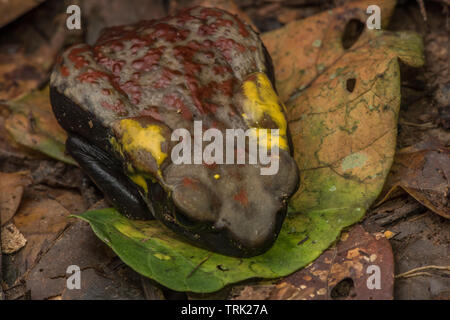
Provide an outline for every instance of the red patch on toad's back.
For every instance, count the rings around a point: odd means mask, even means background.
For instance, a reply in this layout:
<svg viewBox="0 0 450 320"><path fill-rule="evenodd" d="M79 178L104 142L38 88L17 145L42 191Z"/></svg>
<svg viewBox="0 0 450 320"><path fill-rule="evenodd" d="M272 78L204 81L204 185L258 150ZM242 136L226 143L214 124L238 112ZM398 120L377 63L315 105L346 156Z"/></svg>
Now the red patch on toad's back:
<svg viewBox="0 0 450 320"><path fill-rule="evenodd" d="M235 200L241 204L241 205L245 207L248 206L248 197L246 191L243 189L241 189L238 193L234 195L234 200Z"/></svg>

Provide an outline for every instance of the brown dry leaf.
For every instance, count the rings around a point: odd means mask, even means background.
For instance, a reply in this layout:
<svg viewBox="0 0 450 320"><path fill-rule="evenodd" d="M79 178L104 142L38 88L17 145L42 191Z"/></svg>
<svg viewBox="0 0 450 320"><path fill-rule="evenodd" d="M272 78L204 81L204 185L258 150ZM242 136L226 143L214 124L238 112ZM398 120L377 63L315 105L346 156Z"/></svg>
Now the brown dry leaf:
<svg viewBox="0 0 450 320"><path fill-rule="evenodd" d="M69 225L70 221L67 216L71 213L80 213L87 209L81 196L78 192L72 190L57 188L52 188L41 185L33 185L28 187L21 204L17 212L14 216L11 221L19 230L27 240L27 244L23 249L16 253L6 257L3 263L4 269L4 282L10 287L15 285L24 278L61 236ZM68 255L72 250L68 250ZM6 295L10 295L9 290Z"/></svg>
<svg viewBox="0 0 450 320"><path fill-rule="evenodd" d="M46 299L57 296L64 300L77 299L143 299L143 294L140 282L140 276L124 265L107 246L96 237L87 223L81 221L77 221L66 229L62 235L57 239L52 247L41 257L39 261L30 271L25 279L27 288L30 292L31 299L37 300ZM81 271L81 288L77 290L68 290L66 283L69 274L65 273L70 265L77 265Z"/></svg>
<svg viewBox="0 0 450 320"><path fill-rule="evenodd" d="M51 107L49 96L49 91L48 86L42 90L35 91L19 99L15 99L7 104L13 113L5 120L5 128L14 139L18 143L31 149L36 150L56 159L67 163L76 165L75 161L64 153L65 148L64 144L67 136L65 131L60 127L53 114Z"/></svg>
<svg viewBox="0 0 450 320"><path fill-rule="evenodd" d="M10 173L6 173L0 172L0 226L4 226L13 217L17 210L20 204L22 197L24 189L27 186L31 183L31 178L28 171L24 171L22 172Z"/></svg>
<svg viewBox="0 0 450 320"><path fill-rule="evenodd" d="M38 154L30 149L20 145L17 143L15 141L8 132L5 127L5 122L7 118L12 114L8 107L0 103L0 161L5 159L2 165L6 165L8 160L19 159L32 158Z"/></svg>
<svg viewBox="0 0 450 320"><path fill-rule="evenodd" d="M284 24L286 24L294 20L300 19L302 16L302 9L296 9L283 7L283 8L280 9L280 12L278 16L278 21L279 21Z"/></svg>
<svg viewBox="0 0 450 320"><path fill-rule="evenodd" d="M44 82L47 76L46 73L50 66L44 69L40 66L44 63L48 65L53 58L51 57L47 59L49 61L35 62L18 52L14 54L8 55L2 54L0 51L0 79L1 83L0 88L0 100L2 99L6 100L21 96L23 94L30 91L35 88L40 84ZM37 56L44 57L47 55L45 54L38 53Z"/></svg>
<svg viewBox="0 0 450 320"><path fill-rule="evenodd" d="M448 148L435 139L431 139L397 151L393 165L382 194L382 198L381 203L389 198L400 188L404 190L422 204L434 212L446 218L450 218L450 207L449 203L450 197L450 148Z"/></svg>
<svg viewBox="0 0 450 320"><path fill-rule="evenodd" d="M239 293L232 298L247 300L247 299L304 300L319 300L342 299L350 300L387 299L393 299L394 269L394 259L389 241L381 236L375 236L367 233L359 224L342 235L337 245L327 250L317 259L305 268L293 274L274 284L269 284L243 287ZM379 288L376 287L375 272L375 268L379 268Z"/></svg>
<svg viewBox="0 0 450 320"><path fill-rule="evenodd" d="M163 0L141 1L143 0L129 0L125 1L121 0L98 0L94 1L88 0L81 0L82 13L85 19L87 27L84 28L86 32L86 42L89 44L94 44L100 34L101 30L106 27L136 23L141 20L148 20L161 18L165 16Z"/></svg>
<svg viewBox="0 0 450 320"><path fill-rule="evenodd" d="M55 59L56 55L63 46L69 36L77 37L82 33L79 31L69 31L66 27L65 23L67 6L75 1L48 1L39 7L33 10L13 23L2 28L0 35L0 100L8 100L19 97L36 88L48 79L48 73Z"/></svg>
<svg viewBox="0 0 450 320"><path fill-rule="evenodd" d="M4 281L10 286L15 284L37 261L41 253L45 251L67 226L69 221L67 217L70 213L61 205L57 201L50 199L30 198L24 199L20 208L13 218L13 224L17 227L27 240L26 246L14 255L14 258L7 263Z"/></svg>
<svg viewBox="0 0 450 320"><path fill-rule="evenodd" d="M399 59L408 65L418 67L424 63L422 41L417 34L406 32L392 32L366 28L364 24L368 16L365 11L369 5L375 4L381 7L381 26L385 27L395 7L395 0L362 0L339 7L299 21L295 21L282 28L263 35L263 40L273 59L279 94L287 106L288 120L294 146L294 157L299 167L302 182L298 191L290 200L291 212L329 212L333 210L342 213L344 219L358 221L380 192L394 158L397 130L397 121L400 104L400 84Z"/></svg>
<svg viewBox="0 0 450 320"><path fill-rule="evenodd" d="M87 207L83 198L78 192L74 190L70 190L59 188L49 188L49 190L45 190L41 191L43 195L42 196L46 195L50 198L57 201L61 205L68 211L72 214L79 214L87 210Z"/></svg>
<svg viewBox="0 0 450 320"><path fill-rule="evenodd" d="M27 241L21 232L17 228L14 224L11 223L1 228L1 252L5 254L11 254L16 252L26 245Z"/></svg>
<svg viewBox="0 0 450 320"><path fill-rule="evenodd" d="M234 1L230 0L189 0L185 1L175 0L170 2L169 14L173 14L185 8L196 6L213 7L221 9L229 12L237 16L252 27L256 32L258 29L248 15L242 11L239 7Z"/></svg>
<svg viewBox="0 0 450 320"><path fill-rule="evenodd" d="M4 0L0 2L0 11L2 14L0 17L0 27L2 27L33 8L45 1L46 0Z"/></svg>
<svg viewBox="0 0 450 320"><path fill-rule="evenodd" d="M349 58L356 58L353 56L347 57L348 51L343 46L342 40L347 23L351 20L366 21L367 17L366 10L369 5L376 4L381 7L381 27L386 28L395 6L395 0L362 0L364 1L351 2L346 5L320 13L302 20L292 22L281 28L263 35L263 40L271 55L274 63L278 90L282 101L292 100L294 95L308 86L319 85L327 78L317 79L326 69L333 68L335 64L348 65ZM370 45L369 41L376 34L376 30L370 30L366 29L350 51L349 54L361 45ZM367 57L360 57L355 62L369 58ZM372 65L372 61L366 59L367 65ZM366 50L363 55L369 55Z"/></svg>
<svg viewBox="0 0 450 320"><path fill-rule="evenodd" d="M32 189L28 189L26 195L27 195L26 200L35 199L35 200L48 199L53 200L63 207L72 214L77 214L86 211L88 207L85 202L83 197L78 190L76 190L64 187L62 188L50 187L43 185L35 185Z"/></svg>

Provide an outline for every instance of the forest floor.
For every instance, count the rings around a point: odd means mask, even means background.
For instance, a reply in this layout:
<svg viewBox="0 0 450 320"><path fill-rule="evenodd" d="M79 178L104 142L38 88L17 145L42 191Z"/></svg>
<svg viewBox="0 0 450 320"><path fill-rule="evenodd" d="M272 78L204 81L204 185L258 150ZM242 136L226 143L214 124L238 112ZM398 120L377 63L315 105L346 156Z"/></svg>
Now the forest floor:
<svg viewBox="0 0 450 320"><path fill-rule="evenodd" d="M6 124L11 112L1 104L18 93L11 90L0 98L0 190L9 190L3 197L5 209L2 213L2 228L16 228L7 231L17 235L12 246L22 247L26 240L29 245L12 254L5 252L1 256L2 295L7 299L63 299L86 298L179 299L200 297L171 291L143 278L121 262L109 248L96 238L85 222L67 222L66 216L70 213L81 213L102 201L102 195L79 168L48 158L24 149L7 138ZM422 68L414 69L402 65L401 86L402 99L398 125L397 152L412 146L430 145L431 141L443 147L450 147L450 67L449 37L450 31L449 2L445 0L423 1L399 1L389 26L389 30L406 30L418 32L424 40L426 63ZM373 205L361 223L362 227L371 234L387 234L394 256L395 266L394 299L450 299L450 220L424 206L416 194L400 192L382 203ZM290 0L286 1L266 0L244 0L238 2L240 9L248 15L260 32L274 30L296 19L301 19L343 4L346 0ZM34 45L26 47L43 57L62 43L52 25L35 22L55 12L62 12L60 5L50 0L33 10L25 1L21 1L24 15L7 24L1 20L0 53L15 48L2 45L28 24L34 24L34 32L22 35ZM138 9L124 19L119 1L111 1L103 12L101 0L97 8L89 8L90 28L85 37L94 40L100 29L114 19L127 24L126 19L142 18ZM66 272L51 264L55 261L67 262L74 257L83 257L82 271L90 289L83 294L61 289ZM48 71L23 68L21 76L24 80L24 86L14 89L25 91L33 87L43 88L48 82ZM180 7L190 5L194 1L153 1L146 10L156 19ZM442 163L429 154L432 168L444 175L449 172L449 161ZM437 200L444 211L448 211L450 197L448 183ZM434 188L433 176L424 171L420 173L422 182ZM229 288L212 297L231 298ZM15 214L15 227L5 225ZM35 63L48 64L54 63L43 58ZM53 227L41 229L44 220ZM67 249L72 243L79 243L79 248ZM0 91L10 84L0 83ZM52 218L46 217L50 208L53 212ZM72 41L76 42L81 35L75 35ZM26 58L17 55L16 62ZM47 11L41 13L42 6L47 6ZM48 48L38 41L44 39ZM133 1L125 1L130 6ZM20 233L26 235L22 240Z"/></svg>

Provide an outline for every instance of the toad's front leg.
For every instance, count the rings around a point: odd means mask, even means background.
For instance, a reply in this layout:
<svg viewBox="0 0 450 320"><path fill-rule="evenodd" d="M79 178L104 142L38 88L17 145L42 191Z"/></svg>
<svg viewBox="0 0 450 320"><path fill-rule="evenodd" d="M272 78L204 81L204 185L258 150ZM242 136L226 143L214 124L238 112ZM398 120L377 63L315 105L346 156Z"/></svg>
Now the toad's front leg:
<svg viewBox="0 0 450 320"><path fill-rule="evenodd" d="M148 220L154 218L150 208L143 199L136 186L123 172L122 164L105 151L89 143L84 139L77 135L70 135L66 142L66 150L78 163L104 194L107 200L121 213L130 218L144 220Z"/></svg>

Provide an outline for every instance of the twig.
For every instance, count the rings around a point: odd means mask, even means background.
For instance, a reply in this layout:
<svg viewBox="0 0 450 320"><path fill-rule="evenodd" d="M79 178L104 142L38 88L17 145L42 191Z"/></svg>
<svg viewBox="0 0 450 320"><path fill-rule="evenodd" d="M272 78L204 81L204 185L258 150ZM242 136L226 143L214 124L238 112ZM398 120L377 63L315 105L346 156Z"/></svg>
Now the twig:
<svg viewBox="0 0 450 320"><path fill-rule="evenodd" d="M422 214L412 218L407 221L409 222L413 222L423 218L423 217L427 216L429 212L426 212Z"/></svg>
<svg viewBox="0 0 450 320"><path fill-rule="evenodd" d="M427 21L427 15L425 7L423 0L417 0L417 1L419 5L421 14L423 17L424 21Z"/></svg>
<svg viewBox="0 0 450 320"><path fill-rule="evenodd" d="M428 129L429 128L433 128L437 127L436 125L430 122L428 122L420 124L411 122L401 119L399 121L400 125L401 124L409 126L424 128Z"/></svg>
<svg viewBox="0 0 450 320"><path fill-rule="evenodd" d="M432 276L432 274L427 272L416 272L418 273L414 273L409 275L405 275L400 277L401 276L397 276L394 278L407 278L419 276Z"/></svg>
<svg viewBox="0 0 450 320"><path fill-rule="evenodd" d="M188 275L187 278L189 278L194 274L196 270L198 270L200 266L204 263L211 257L212 253L211 253L201 261Z"/></svg>
<svg viewBox="0 0 450 320"><path fill-rule="evenodd" d="M423 213L427 209L419 203L415 201L413 202L406 203L399 208L397 208L391 213L389 212L383 215L375 216L375 222L381 226L385 226L393 223L408 216Z"/></svg>
<svg viewBox="0 0 450 320"><path fill-rule="evenodd" d="M418 275L432 275L429 273L425 272L421 272L419 271L431 269L439 270L450 271L450 266L444 266L428 265L430 266L426 266L415 268L414 268L406 272L396 275L395 278L406 278Z"/></svg>

